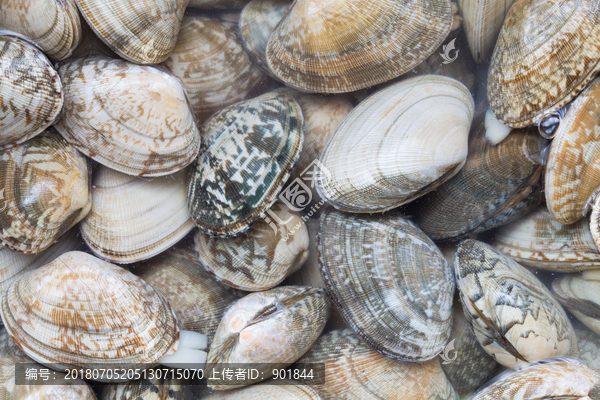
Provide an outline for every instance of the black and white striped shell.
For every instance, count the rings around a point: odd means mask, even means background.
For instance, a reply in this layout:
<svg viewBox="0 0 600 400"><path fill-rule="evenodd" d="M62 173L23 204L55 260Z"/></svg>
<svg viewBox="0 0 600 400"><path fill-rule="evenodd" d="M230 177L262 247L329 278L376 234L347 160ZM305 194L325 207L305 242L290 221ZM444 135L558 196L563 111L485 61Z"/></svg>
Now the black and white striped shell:
<svg viewBox="0 0 600 400"><path fill-rule="evenodd" d="M398 214L392 213L374 215L350 214L330 209L322 213L317 242L321 274L331 298L350 327L370 346L385 356L402 361L424 361L432 359L441 351L448 341L452 325L452 302L454 290L454 280L451 269L441 252L429 238L413 224Z"/></svg>

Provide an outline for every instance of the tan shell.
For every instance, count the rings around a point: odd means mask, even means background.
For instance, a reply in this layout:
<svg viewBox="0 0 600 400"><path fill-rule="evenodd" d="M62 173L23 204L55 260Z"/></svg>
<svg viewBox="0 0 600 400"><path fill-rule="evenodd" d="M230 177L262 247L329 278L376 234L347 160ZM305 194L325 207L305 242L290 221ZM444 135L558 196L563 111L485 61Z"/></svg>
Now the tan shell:
<svg viewBox="0 0 600 400"><path fill-rule="evenodd" d="M600 270L591 270L576 274L567 274L555 279L552 283L551 289L556 298L579 320L590 329L600 335Z"/></svg>
<svg viewBox="0 0 600 400"><path fill-rule="evenodd" d="M91 211L81 223L80 228L82 237L96 255L111 262L122 263L130 263L150 258L162 252L175 244L195 227L187 208L186 201L186 171L180 171L172 175L147 179L124 174L101 165L94 173Z"/></svg>
<svg viewBox="0 0 600 400"><path fill-rule="evenodd" d="M376 1L354 0L296 0L290 10L273 31L268 42L266 52L268 64L273 73L288 85L304 91L328 93L337 93L354 91L387 81L410 70L430 55L441 43L450 31L453 21L452 7L449 0L430 2L421 1L409 3L403 1L385 0Z"/></svg>
<svg viewBox="0 0 600 400"><path fill-rule="evenodd" d="M0 10L0 27L23 35L29 38L49 56L55 59L61 60L69 57L78 44L81 38L81 25L78 11L74 0L3 0Z"/></svg>
<svg viewBox="0 0 600 400"><path fill-rule="evenodd" d="M204 400L296 400L322 400L316 387L306 385L293 381L282 380L275 384L271 381L220 393L214 393L201 398Z"/></svg>
<svg viewBox="0 0 600 400"><path fill-rule="evenodd" d="M272 81L260 68L253 64L248 55L244 50L238 35L238 29L236 24L204 16L186 16L182 22L180 34L172 53L163 64L176 76L181 79L185 86L193 112L199 124L204 123L212 114L238 102L260 95L270 90L273 85Z"/></svg>
<svg viewBox="0 0 600 400"><path fill-rule="evenodd" d="M53 368L86 367L115 364L119 365L127 363L133 368L147 368L156 364L159 358L176 350L179 342L179 330L174 313L168 302L149 285L126 270L82 252L67 252L46 266L30 272L11 285L7 293L2 299L2 318L8 331L27 355L36 361Z"/></svg>
<svg viewBox="0 0 600 400"><path fill-rule="evenodd" d="M10 147L34 137L52 124L59 114L63 105L63 91L59 76L48 59L38 50L26 41L16 37L0 36L0 149ZM4 1L0 13L4 11Z"/></svg>
<svg viewBox="0 0 600 400"><path fill-rule="evenodd" d="M53 132L46 132L16 147L0 152L0 192L3 198L0 202L0 240L3 245L13 250L25 253L36 253L49 247L63 234L87 215L91 207L90 183L88 166L85 157L59 135Z"/></svg>
<svg viewBox="0 0 600 400"><path fill-rule="evenodd" d="M247 4L249 0L190 0L188 6L189 7L201 9L241 9Z"/></svg>
<svg viewBox="0 0 600 400"><path fill-rule="evenodd" d="M61 119L55 127L67 140L89 157L111 168L130 175L151 176L167 175L182 169L193 161L198 153L200 142L199 133L188 105L184 88L180 81L163 70L148 66L140 66L123 61L104 58L77 59L63 64L59 69L65 92L65 103Z"/></svg>
<svg viewBox="0 0 600 400"><path fill-rule="evenodd" d="M185 400L184 381L177 379L170 379L170 373L166 373L167 377L160 379L155 378L151 379L140 379L124 383L115 383L102 385L100 389L99 400ZM156 371L153 375L165 375L165 371ZM147 376L151 375L152 371L148 371ZM172 372L176 376L177 372Z"/></svg>
<svg viewBox="0 0 600 400"><path fill-rule="evenodd" d="M516 0L508 12L498 39L491 61L488 78L488 98L490 107L498 120L511 127L521 127L539 121L544 114L557 110L570 101L581 91L600 67L600 42L596 39L600 34L600 0L567 1L555 0Z"/></svg>

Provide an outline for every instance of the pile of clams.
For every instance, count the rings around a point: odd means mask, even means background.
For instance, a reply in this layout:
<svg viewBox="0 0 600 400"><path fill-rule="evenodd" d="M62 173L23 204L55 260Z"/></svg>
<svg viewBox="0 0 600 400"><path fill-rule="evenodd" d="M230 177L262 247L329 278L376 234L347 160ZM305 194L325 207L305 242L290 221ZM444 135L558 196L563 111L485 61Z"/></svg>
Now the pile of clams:
<svg viewBox="0 0 600 400"><path fill-rule="evenodd" d="M600 400L600 35L600 0L0 0L0 399L136 400L257 399L353 400L572 399ZM50 373L52 383L41 381L25 367ZM121 369L126 374L102 375L101 369Z"/></svg>

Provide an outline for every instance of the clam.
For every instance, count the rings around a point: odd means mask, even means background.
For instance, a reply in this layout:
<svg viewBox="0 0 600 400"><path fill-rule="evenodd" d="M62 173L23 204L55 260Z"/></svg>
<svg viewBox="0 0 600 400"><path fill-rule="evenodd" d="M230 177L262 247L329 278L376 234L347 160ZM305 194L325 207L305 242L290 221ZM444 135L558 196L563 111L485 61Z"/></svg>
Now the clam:
<svg viewBox="0 0 600 400"><path fill-rule="evenodd" d="M61 110L63 103L63 91L59 76L46 56L33 46L21 38L8 36L0 36L0 149L14 146L35 136L43 131L54 122ZM4 2L0 14L4 11Z"/></svg>
<svg viewBox="0 0 600 400"><path fill-rule="evenodd" d="M292 381L282 380L275 384L271 381L224 392L217 392L201 398L204 400L261 400L265 399L274 400L322 400L318 390L311 386L302 384Z"/></svg>
<svg viewBox="0 0 600 400"><path fill-rule="evenodd" d="M65 138L82 152L96 161L118 171L132 175L149 176L167 175L182 169L193 161L197 155L200 144L200 137L186 98L184 87L179 80L163 70L153 67L136 65L123 61L104 58L88 58L64 63L59 69L65 92L65 102L61 120L54 126Z"/></svg>
<svg viewBox="0 0 600 400"><path fill-rule="evenodd" d="M454 288L454 280L451 269L440 251L430 239L412 223L395 213L371 215L348 214L328 208L321 216L317 243L321 273L329 294L349 326L371 347L387 357L402 361L425 361L433 358L440 353L448 341L452 325L452 300Z"/></svg>
<svg viewBox="0 0 600 400"><path fill-rule="evenodd" d="M528 270L497 250L484 243L469 239L462 242L458 247L454 269L465 316L472 326L477 339L485 351L499 363L510 368L554 357L567 356L577 356L577 344L573 328L563 308L544 285Z"/></svg>
<svg viewBox="0 0 600 400"><path fill-rule="evenodd" d="M0 152L0 192L3 198L0 202L0 242L9 249L25 253L37 253L49 247L62 235L86 216L91 207L89 171L86 158L56 133L46 132L20 145Z"/></svg>
<svg viewBox="0 0 600 400"><path fill-rule="evenodd" d="M402 81L377 92L359 104L340 124L324 149L320 159L322 165L317 174L317 189L321 197L339 209L354 212L381 212L409 202L433 189L456 174L465 163L469 128L473 117L473 99L466 87L456 80L442 76L428 75Z"/></svg>
<svg viewBox="0 0 600 400"><path fill-rule="evenodd" d="M55 59L61 60L69 57L78 44L81 38L81 24L76 5L74 0L3 0L0 10L0 27L7 30L18 33L27 37L43 50L46 54Z"/></svg>
<svg viewBox="0 0 600 400"><path fill-rule="evenodd" d="M73 52L70 58L97 57L95 56L102 57L118 58L118 56L103 42L96 35L88 24L84 21L82 21L82 38L79 44Z"/></svg>
<svg viewBox="0 0 600 400"><path fill-rule="evenodd" d="M176 44L171 54L163 64L167 68L184 83L192 109L198 123L204 123L212 114L238 102L263 94L271 88L272 82L260 68L253 64L247 53L243 49L238 33L238 29L236 24L204 16L187 16L182 21L181 30Z"/></svg>
<svg viewBox="0 0 600 400"><path fill-rule="evenodd" d="M184 385L183 380L175 379L170 379L168 371L165 378L141 379L124 383L111 383L102 386L99 395L99 400L185 400ZM159 375L158 371L153 375ZM148 375L152 374L149 370ZM171 373L176 376L176 373Z"/></svg>
<svg viewBox="0 0 600 400"><path fill-rule="evenodd" d="M258 380L248 376L244 379L235 380L234 384L224 379L209 380L209 387L220 390L243 386L272 377L274 364L283 368L293 363L307 351L319 336L329 316L330 303L323 289L294 286L281 286L267 291L249 294L236 302L226 311L216 333L208 355L206 369L219 371L221 367L233 364L251 364L259 371Z"/></svg>
<svg viewBox="0 0 600 400"><path fill-rule="evenodd" d="M202 127L203 142L200 153L188 178L187 194L188 206L195 223L202 231L215 236L234 236L246 230L263 215L275 201L299 156L303 138L303 119L300 107L292 97L282 92L271 92L256 98L235 104L212 116Z"/></svg>
<svg viewBox="0 0 600 400"><path fill-rule="evenodd" d="M589 219L589 231L591 232L591 236L596 247L596 250L600 251L600 196L598 196L596 191L592 207L592 212Z"/></svg>
<svg viewBox="0 0 600 400"><path fill-rule="evenodd" d="M590 330L582 324L574 321L573 325L577 338L580 356L580 359L589 367L600 373L600 336L596 333Z"/></svg>
<svg viewBox="0 0 600 400"><path fill-rule="evenodd" d="M540 121L544 116L557 110L573 99L585 86L600 68L600 42L596 39L600 34L600 25L596 22L600 16L600 2L596 0L564 1L558 0L516 0L511 7L503 24L491 61L488 78L488 98L491 110L502 123L514 127L520 127Z"/></svg>
<svg viewBox="0 0 600 400"><path fill-rule="evenodd" d="M193 8L204 9L239 9L243 8L245 4L247 4L249 0L190 0L188 6Z"/></svg>
<svg viewBox="0 0 600 400"><path fill-rule="evenodd" d="M415 67L432 53L442 42L448 34L453 24L453 14L450 0L441 0L433 2L418 1L412 2L395 1L333 0L324 2L316 0L296 0L291 8L272 33L267 44L266 55L268 66L278 78L290 86L304 91L327 93L351 92L381 83L401 75Z"/></svg>
<svg viewBox="0 0 600 400"><path fill-rule="evenodd" d="M175 244L194 228L194 224L186 207L185 171L180 171L172 175L147 179L124 174L102 166L94 174L92 196L92 207L90 212L80 225L80 229L82 237L95 254L101 258L118 263L130 263L150 258L162 252Z"/></svg>
<svg viewBox="0 0 600 400"><path fill-rule="evenodd" d="M590 270L577 274L567 274L555 279L552 283L551 290L556 297L569 311L587 327L598 334L600 334L600 270Z"/></svg>

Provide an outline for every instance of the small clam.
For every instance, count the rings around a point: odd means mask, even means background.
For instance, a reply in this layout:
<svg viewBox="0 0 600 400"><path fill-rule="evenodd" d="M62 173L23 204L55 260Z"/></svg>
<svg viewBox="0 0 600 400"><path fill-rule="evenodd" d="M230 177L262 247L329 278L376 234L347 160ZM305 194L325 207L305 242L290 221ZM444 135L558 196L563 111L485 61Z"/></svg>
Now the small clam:
<svg viewBox="0 0 600 400"><path fill-rule="evenodd" d="M203 142L200 153L189 176L187 189L188 207L195 222L202 231L215 236L234 236L248 229L250 225L259 219L275 201L300 153L303 137L303 119L300 107L291 96L281 92L271 92L256 98L233 105L212 116L202 127Z"/></svg>
<svg viewBox="0 0 600 400"><path fill-rule="evenodd" d="M180 171L172 175L147 179L124 174L100 165L93 178L92 205L90 212L80 224L81 236L96 255L111 262L130 263L150 258L174 245L195 227L187 208L186 203L185 171Z"/></svg>
<svg viewBox="0 0 600 400"><path fill-rule="evenodd" d="M57 73L48 59L38 50L24 40L16 37L6 36L0 36L0 149L10 147L27 140L40 133L54 122L61 110L63 103L63 94L61 82ZM3 2L0 16L5 7Z"/></svg>
<svg viewBox="0 0 600 400"><path fill-rule="evenodd" d="M395 213L371 215L349 214L330 209L321 214L317 243L321 273L330 296L346 321L361 338L371 347L389 358L402 361L425 361L433 358L442 351L449 338L452 324L452 300L454 288L454 280L451 269L440 251L430 239L412 223Z"/></svg>
<svg viewBox="0 0 600 400"><path fill-rule="evenodd" d="M275 384L271 381L224 392L220 392L214 393L202 398L204 400L262 400L266 399L273 400L324 400L319 394L319 391L311 386L298 383L294 381L281 380Z"/></svg>
<svg viewBox="0 0 600 400"><path fill-rule="evenodd" d="M98 400L185 400L184 381L177 379L171 379L168 371L165 378L141 379L124 383L114 383L103 385L100 390ZM158 371L152 375L159 375ZM148 376L153 372L148 371Z"/></svg>
<svg viewBox="0 0 600 400"><path fill-rule="evenodd" d="M59 135L52 132L46 132L20 145L0 152L0 192L3 196L0 206L0 242L9 249L25 253L36 253L49 247L62 235L86 216L91 207L89 171L86 158Z"/></svg>
<svg viewBox="0 0 600 400"><path fill-rule="evenodd" d="M324 149L320 159L323 166L317 173L317 187L319 194L336 208L353 212L381 212L409 202L433 189L456 174L464 164L467 156L468 134L473 115L473 99L466 87L456 80L441 76L429 75L405 80L379 91L359 104L340 124Z"/></svg>
<svg viewBox="0 0 600 400"><path fill-rule="evenodd" d="M458 247L454 269L465 317L472 325L475 336L486 352L502 365L510 368L554 357L577 355L576 337L568 317L560 304L549 291L533 274L504 254L484 243L469 239L462 242Z"/></svg>
<svg viewBox="0 0 600 400"><path fill-rule="evenodd" d="M567 274L555 279L552 283L551 290L558 300L579 320L590 329L600 335L600 270L590 270L577 274Z"/></svg>
<svg viewBox="0 0 600 400"><path fill-rule="evenodd" d="M163 70L153 67L136 65L123 61L104 58L76 59L61 65L59 72L64 86L65 102L61 119L55 127L67 140L89 157L111 168L130 175L157 176L170 174L183 168L192 162L197 155L200 144L199 134L186 98L184 87L179 80Z"/></svg>

